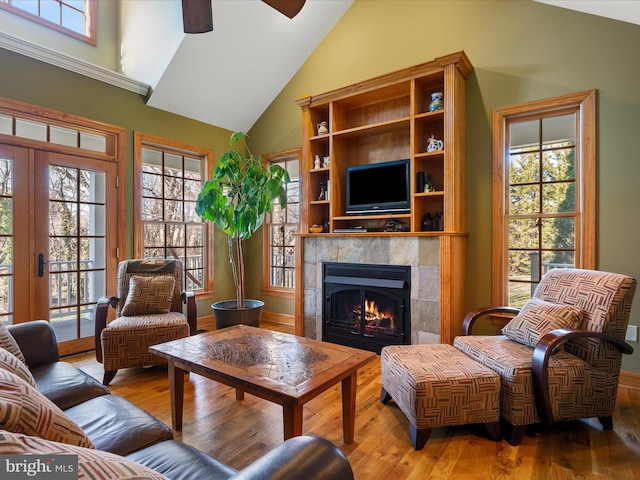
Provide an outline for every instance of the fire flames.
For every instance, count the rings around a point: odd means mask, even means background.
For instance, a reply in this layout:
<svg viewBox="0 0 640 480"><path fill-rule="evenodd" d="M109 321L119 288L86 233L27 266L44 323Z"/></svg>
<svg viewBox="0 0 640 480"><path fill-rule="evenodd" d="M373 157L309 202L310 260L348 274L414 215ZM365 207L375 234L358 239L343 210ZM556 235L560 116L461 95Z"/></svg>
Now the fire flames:
<svg viewBox="0 0 640 480"><path fill-rule="evenodd" d="M364 313L365 327L366 331L374 331L380 333L384 333L388 331L394 331L395 327L394 322L394 311L388 308L383 310L380 309L374 300L365 299L365 309ZM358 304L353 306L353 312L360 320L362 317L362 305Z"/></svg>

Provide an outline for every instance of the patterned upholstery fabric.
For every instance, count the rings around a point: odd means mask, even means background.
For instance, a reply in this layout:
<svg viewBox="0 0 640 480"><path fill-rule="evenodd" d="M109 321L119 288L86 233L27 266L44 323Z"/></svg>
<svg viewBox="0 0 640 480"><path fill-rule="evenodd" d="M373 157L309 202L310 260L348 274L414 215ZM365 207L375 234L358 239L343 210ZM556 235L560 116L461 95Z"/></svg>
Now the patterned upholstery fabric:
<svg viewBox="0 0 640 480"><path fill-rule="evenodd" d="M130 278L129 289L126 300L121 312L121 316L130 316L168 313L172 302L175 284L175 279L173 276L161 275L152 277L134 276Z"/></svg>
<svg viewBox="0 0 640 480"><path fill-rule="evenodd" d="M557 304L541 300L536 298L533 298L525 304L517 316L512 319L502 330L502 333L513 340L528 346L535 347L542 336L550 331L561 328L577 328L581 326L582 320L582 310L576 307L569 305Z"/></svg>
<svg viewBox="0 0 640 480"><path fill-rule="evenodd" d="M534 294L536 298L551 302L573 305L582 309L584 315L582 328L592 331L605 332L624 340L636 284L636 280L624 275L599 271L572 269L555 269L548 272L538 286ZM596 368L619 371L621 356L617 349L608 343L593 339L579 339L567 345L564 349L589 362Z"/></svg>
<svg viewBox="0 0 640 480"><path fill-rule="evenodd" d="M414 426L419 429L475 423L497 422L499 418L500 377L490 369L474 361L451 346L446 344L428 345L398 345L383 347L381 354L381 376L382 386Z"/></svg>
<svg viewBox="0 0 640 480"><path fill-rule="evenodd" d="M18 358L10 352L0 347L0 369L8 371L16 375L21 378L31 386L35 388L37 386L34 378L27 366Z"/></svg>
<svg viewBox="0 0 640 480"><path fill-rule="evenodd" d="M127 480L166 480L166 477L150 469L118 455L93 449L85 448L58 443L24 435L0 431L0 454L38 454L42 455L53 454L66 454L78 456L78 480L110 479Z"/></svg>
<svg viewBox="0 0 640 480"><path fill-rule="evenodd" d="M611 416L615 405L622 354L607 342L589 340L572 342L551 357L549 363L549 389L555 421L573 420L583 418ZM534 297L545 301L576 306L583 311L583 328L593 331L607 332L620 338L624 338L637 281L627 276L608 272L573 269L553 269L544 276L535 292ZM511 425L526 425L540 422L535 406L531 372L533 348L513 341L502 335L494 336L460 336L455 338L454 346L471 358L499 373L502 381L501 394L501 414Z"/></svg>
<svg viewBox="0 0 640 480"><path fill-rule="evenodd" d="M37 390L28 384L19 377L5 370L0 369L0 428L15 433L23 433L49 440L85 447L94 448L93 444L81 429L54 404Z"/></svg>
<svg viewBox="0 0 640 480"><path fill-rule="evenodd" d="M132 276L155 276L172 274L175 279L174 291L170 310L176 312L183 312L182 293L184 286L184 267L182 262L178 260L152 259L145 260L127 260L119 263L117 278L117 296L119 299L116 309L116 318L122 315L121 310L125 303L129 292L129 283Z"/></svg>
<svg viewBox="0 0 640 480"><path fill-rule="evenodd" d="M108 327L103 330L101 334L103 349L103 361L105 370L115 370L126 367L138 367L166 363L165 359L148 351L149 346L189 336L189 327L183 314L175 312L159 315L145 315L129 317L120 317L109 323Z"/></svg>
<svg viewBox="0 0 640 480"><path fill-rule="evenodd" d="M183 314L182 294L184 269L181 260L129 260L121 262L118 267L118 303L116 307L116 319L107 324L100 334L104 367L105 371L114 371L121 368L146 366L166 363L165 359L149 352L149 346L189 336L189 326L186 318ZM133 277L144 278L166 278L167 274L174 277L174 285L170 311L164 314L149 314L130 316L122 316L122 310L130 290L130 282Z"/></svg>
<svg viewBox="0 0 640 480"><path fill-rule="evenodd" d="M17 343L7 328L3 323L0 323L0 347L8 351L14 355L22 361L26 366L26 360L19 347Z"/></svg>

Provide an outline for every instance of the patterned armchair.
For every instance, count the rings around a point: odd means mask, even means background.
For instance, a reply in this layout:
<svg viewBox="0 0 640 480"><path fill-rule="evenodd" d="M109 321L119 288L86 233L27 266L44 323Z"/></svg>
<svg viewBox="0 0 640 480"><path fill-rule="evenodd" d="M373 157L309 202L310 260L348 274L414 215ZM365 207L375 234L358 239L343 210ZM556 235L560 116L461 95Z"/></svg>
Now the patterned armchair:
<svg viewBox="0 0 640 480"><path fill-rule="evenodd" d="M163 358L149 352L149 346L185 337L196 332L197 315L194 292L183 292L184 270L182 262L178 260L152 259L128 260L118 263L118 277L117 296L101 298L97 304L95 319L95 335L96 357L99 363L103 363L105 370L103 384L107 385L113 380L119 368L148 366L167 362ZM115 320L108 322L109 305L115 309ZM183 313L183 305L187 303L187 318Z"/></svg>
<svg viewBox="0 0 640 480"><path fill-rule="evenodd" d="M552 269L542 278L531 300L520 311L507 307L490 307L470 312L463 322L463 336L455 337L454 346L470 357L501 374L501 418L513 427L507 438L512 445L519 445L529 424L541 423L549 425L555 422L597 417L605 429L613 429L612 418L617 393L622 355L632 353L632 349L624 340L637 280L624 275L597 271L573 269ZM503 330L503 335L491 336L470 336L474 322L483 316L496 313L517 314Z"/></svg>

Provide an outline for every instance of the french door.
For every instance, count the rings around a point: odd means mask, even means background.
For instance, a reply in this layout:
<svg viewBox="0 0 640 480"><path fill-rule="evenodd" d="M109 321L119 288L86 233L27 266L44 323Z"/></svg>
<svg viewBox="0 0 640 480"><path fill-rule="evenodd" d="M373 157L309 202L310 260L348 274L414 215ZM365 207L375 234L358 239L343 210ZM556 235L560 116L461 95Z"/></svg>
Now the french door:
<svg viewBox="0 0 640 480"><path fill-rule="evenodd" d="M3 321L15 323L36 319L46 319L53 325L62 355L94 348L94 313L96 302L103 294L115 292L115 282L117 225L116 192L117 164L105 160L39 150L0 145L0 196L2 212L10 212L12 222L1 220L2 259L0 303L0 315Z"/></svg>

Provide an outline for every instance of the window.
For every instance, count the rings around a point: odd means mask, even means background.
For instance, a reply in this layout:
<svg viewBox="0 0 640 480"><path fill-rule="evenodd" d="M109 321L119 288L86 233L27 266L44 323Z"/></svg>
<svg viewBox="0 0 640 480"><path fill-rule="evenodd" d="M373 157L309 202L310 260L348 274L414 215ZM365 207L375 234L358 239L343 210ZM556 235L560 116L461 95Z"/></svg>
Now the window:
<svg viewBox="0 0 640 480"><path fill-rule="evenodd" d="M278 164L289 172L290 182L286 184L287 196L287 204L285 208L276 203L273 213L266 217L263 232L263 292L273 295L293 297L295 285L295 236L298 232L299 216L299 163L300 149L295 149L284 152L263 155L263 159L270 164Z"/></svg>
<svg viewBox="0 0 640 480"><path fill-rule="evenodd" d="M135 133L135 162L136 166L135 187L136 204L134 248L136 258L175 258L183 261L185 269L185 289L200 294L211 292L213 288L213 245L212 228L209 222L204 222L195 212L195 204L203 182L211 172L210 160L213 156L213 151L141 133Z"/></svg>
<svg viewBox="0 0 640 480"><path fill-rule="evenodd" d="M504 304L519 308L530 298L542 275L551 268L595 268L595 91L588 91L494 110L493 121L494 136L493 195L493 301L495 305Z"/></svg>
<svg viewBox="0 0 640 480"><path fill-rule="evenodd" d="M96 46L97 0L0 0L0 8L42 25Z"/></svg>

